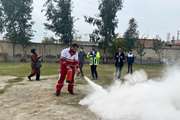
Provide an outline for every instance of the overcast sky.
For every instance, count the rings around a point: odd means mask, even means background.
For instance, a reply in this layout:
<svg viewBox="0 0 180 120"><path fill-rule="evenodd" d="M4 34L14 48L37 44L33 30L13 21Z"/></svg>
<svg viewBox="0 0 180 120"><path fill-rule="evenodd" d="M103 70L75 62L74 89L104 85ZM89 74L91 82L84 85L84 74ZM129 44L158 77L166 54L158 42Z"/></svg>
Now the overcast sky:
<svg viewBox="0 0 180 120"><path fill-rule="evenodd" d="M167 37L167 33L171 32L171 36L176 36L177 32L177 30L180 30L180 0L124 0L123 6L122 10L118 12L118 16L119 22L118 27L115 31L121 34L125 32L128 26L129 19L133 17L136 19L138 25L138 29L140 32L140 37L144 36L145 37L153 38L154 37L158 34L161 38L166 39ZM84 22L84 20L83 16L87 15L88 16L93 16L98 14L98 0L72 0L73 2L73 16L80 19L75 23L76 34L81 35L84 40L88 40L88 34L92 32L92 26ZM35 35L32 41L36 42L40 42L44 36L49 37L54 35L50 32L51 31L45 29L43 25L43 24L46 20L46 19L41 11L42 7L43 9L43 4L45 0L34 0L34 5L33 3L34 8L33 13L33 19L35 23L32 30L36 30Z"/></svg>

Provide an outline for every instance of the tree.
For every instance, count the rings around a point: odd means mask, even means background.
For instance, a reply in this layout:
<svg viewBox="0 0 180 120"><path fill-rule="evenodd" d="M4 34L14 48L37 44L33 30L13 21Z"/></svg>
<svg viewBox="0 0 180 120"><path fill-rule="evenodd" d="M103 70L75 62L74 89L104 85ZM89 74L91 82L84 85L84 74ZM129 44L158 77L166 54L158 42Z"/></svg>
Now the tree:
<svg viewBox="0 0 180 120"><path fill-rule="evenodd" d="M118 49L119 48L123 48L121 49L126 50L125 45L124 39L122 38L117 38L113 40L112 47L110 47L110 52L113 57L114 53L116 53Z"/></svg>
<svg viewBox="0 0 180 120"><path fill-rule="evenodd" d="M25 56L25 52L24 50L30 42L32 35L33 37L32 25L33 25L31 13L33 8L32 7L33 0L1 0L2 9L4 14L4 24L6 32L5 36L6 36L7 39L13 43L13 57L15 54L15 44L17 43L21 44L23 49L24 54Z"/></svg>
<svg viewBox="0 0 180 120"><path fill-rule="evenodd" d="M158 56L159 60L160 63L161 61L162 49L164 46L164 42L163 42L159 39L160 40L156 39L153 41L153 49Z"/></svg>
<svg viewBox="0 0 180 120"><path fill-rule="evenodd" d="M93 31L94 33L96 30L96 35L100 35L99 36L100 39L97 39L100 47L102 48L104 52L104 56L106 57L107 52L107 48L110 46L112 46L112 42L115 36L115 29L117 26L118 22L117 15L116 15L118 11L122 9L122 0L101 0L101 2L98 8L100 12L98 16L96 17L89 17L85 16L85 21L90 24L97 27L98 28Z"/></svg>
<svg viewBox="0 0 180 120"><path fill-rule="evenodd" d="M137 53L140 57L140 62L142 65L142 59L145 54L146 54L145 51L145 40L138 40L136 45L136 49Z"/></svg>
<svg viewBox="0 0 180 120"><path fill-rule="evenodd" d="M93 34L89 34L90 42L97 43L98 43L99 39L100 39L99 35L99 31L97 30L95 30L91 33Z"/></svg>
<svg viewBox="0 0 180 120"><path fill-rule="evenodd" d="M0 0L0 33L3 33L4 31L4 14L2 6L2 2Z"/></svg>
<svg viewBox="0 0 180 120"><path fill-rule="evenodd" d="M73 18L71 14L72 10L71 9L71 0L47 0L47 2L45 4L46 8L47 7L45 16L47 17L48 23L46 23L44 24L46 28L50 30L56 34L60 39L59 38L59 42L62 42L66 44L70 44L72 42L73 38Z"/></svg>
<svg viewBox="0 0 180 120"><path fill-rule="evenodd" d="M131 18L129 22L129 26L126 32L124 33L125 45L127 49L127 50L134 49L137 41L138 39L139 34L138 33L137 28L137 24L134 18Z"/></svg>

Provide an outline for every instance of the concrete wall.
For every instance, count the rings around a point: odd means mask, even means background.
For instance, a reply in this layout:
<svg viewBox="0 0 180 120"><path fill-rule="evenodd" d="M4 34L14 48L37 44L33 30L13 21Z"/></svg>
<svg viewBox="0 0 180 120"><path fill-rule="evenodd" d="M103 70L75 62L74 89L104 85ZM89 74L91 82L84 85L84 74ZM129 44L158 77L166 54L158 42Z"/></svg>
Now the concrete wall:
<svg viewBox="0 0 180 120"><path fill-rule="evenodd" d="M180 48L163 48L160 56L161 62L174 62L180 60ZM144 63L159 63L159 57L155 52L154 50L150 48L146 48L145 51L146 54L143 56L143 59ZM140 57L136 52L135 55L137 59L136 60L138 64L140 61Z"/></svg>
<svg viewBox="0 0 180 120"><path fill-rule="evenodd" d="M41 55L44 61L53 62L57 60L58 60L58 56L60 55L60 51L67 46L65 46L61 44L48 44L32 43L32 44L28 46L25 50L27 56L26 60L30 61L30 55L31 55L30 51L32 48L36 48L39 55ZM0 41L0 61L21 61L21 60L23 56L23 49L21 45L17 44L15 46L15 56L13 59L13 47L12 43L5 41ZM170 61L180 60L180 47L171 47L167 48L164 48L161 55L161 61L167 60ZM158 55L150 48L146 48L145 51L146 53L144 57L143 56L143 61L150 63L155 63L159 62ZM84 47L85 52L87 52L91 50L92 46L97 46L97 45L87 42L77 42L80 46ZM140 57L135 52L136 60L138 63L140 58ZM101 56L103 56L102 54L101 52Z"/></svg>
<svg viewBox="0 0 180 120"><path fill-rule="evenodd" d="M25 49L25 53L26 53L27 60L29 60L31 54L30 50L33 48L35 48L37 51L38 55L41 55L44 61L54 62L54 61L58 60L58 56L60 55L60 51L65 48L68 47L62 44L44 44L36 43L32 43ZM13 44L9 42L5 41L0 41L0 61L21 61L22 58L24 54L23 53L23 49L21 45L17 44L15 46L15 56L13 59ZM88 42L76 42L81 46L79 47L84 47L84 50L87 52L91 50L92 46L97 46L94 44L92 44Z"/></svg>

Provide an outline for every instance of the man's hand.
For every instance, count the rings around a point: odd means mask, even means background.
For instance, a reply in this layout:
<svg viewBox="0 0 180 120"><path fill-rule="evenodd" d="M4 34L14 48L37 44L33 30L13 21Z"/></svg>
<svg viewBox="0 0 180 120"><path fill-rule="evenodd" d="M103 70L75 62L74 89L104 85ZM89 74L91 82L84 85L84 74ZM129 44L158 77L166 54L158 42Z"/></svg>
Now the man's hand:
<svg viewBox="0 0 180 120"><path fill-rule="evenodd" d="M69 65L65 68L70 69L71 69L71 67Z"/></svg>
<svg viewBox="0 0 180 120"><path fill-rule="evenodd" d="M38 59L42 58L40 57L42 56L38 56Z"/></svg>

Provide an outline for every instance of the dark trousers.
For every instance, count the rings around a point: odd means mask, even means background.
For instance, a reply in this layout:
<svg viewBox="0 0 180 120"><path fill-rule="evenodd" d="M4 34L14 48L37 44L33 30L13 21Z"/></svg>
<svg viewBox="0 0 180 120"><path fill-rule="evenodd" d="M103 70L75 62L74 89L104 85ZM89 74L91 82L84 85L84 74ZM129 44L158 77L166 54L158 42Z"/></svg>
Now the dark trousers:
<svg viewBox="0 0 180 120"><path fill-rule="evenodd" d="M123 65L118 65L120 66L116 66L116 79L120 79L121 77L121 73Z"/></svg>
<svg viewBox="0 0 180 120"><path fill-rule="evenodd" d="M133 72L132 68L132 64L128 64L128 73L132 74Z"/></svg>
<svg viewBox="0 0 180 120"><path fill-rule="evenodd" d="M83 71L83 63L80 63L79 67L80 69L81 76L84 76Z"/></svg>
<svg viewBox="0 0 180 120"><path fill-rule="evenodd" d="M91 72L93 79L97 79L98 78L98 74L96 69L97 67L97 65L91 65Z"/></svg>
<svg viewBox="0 0 180 120"><path fill-rule="evenodd" d="M40 80L40 68L36 68L32 67L32 71L30 75L27 77L31 77L30 78L34 76L35 74L36 76L36 80Z"/></svg>

